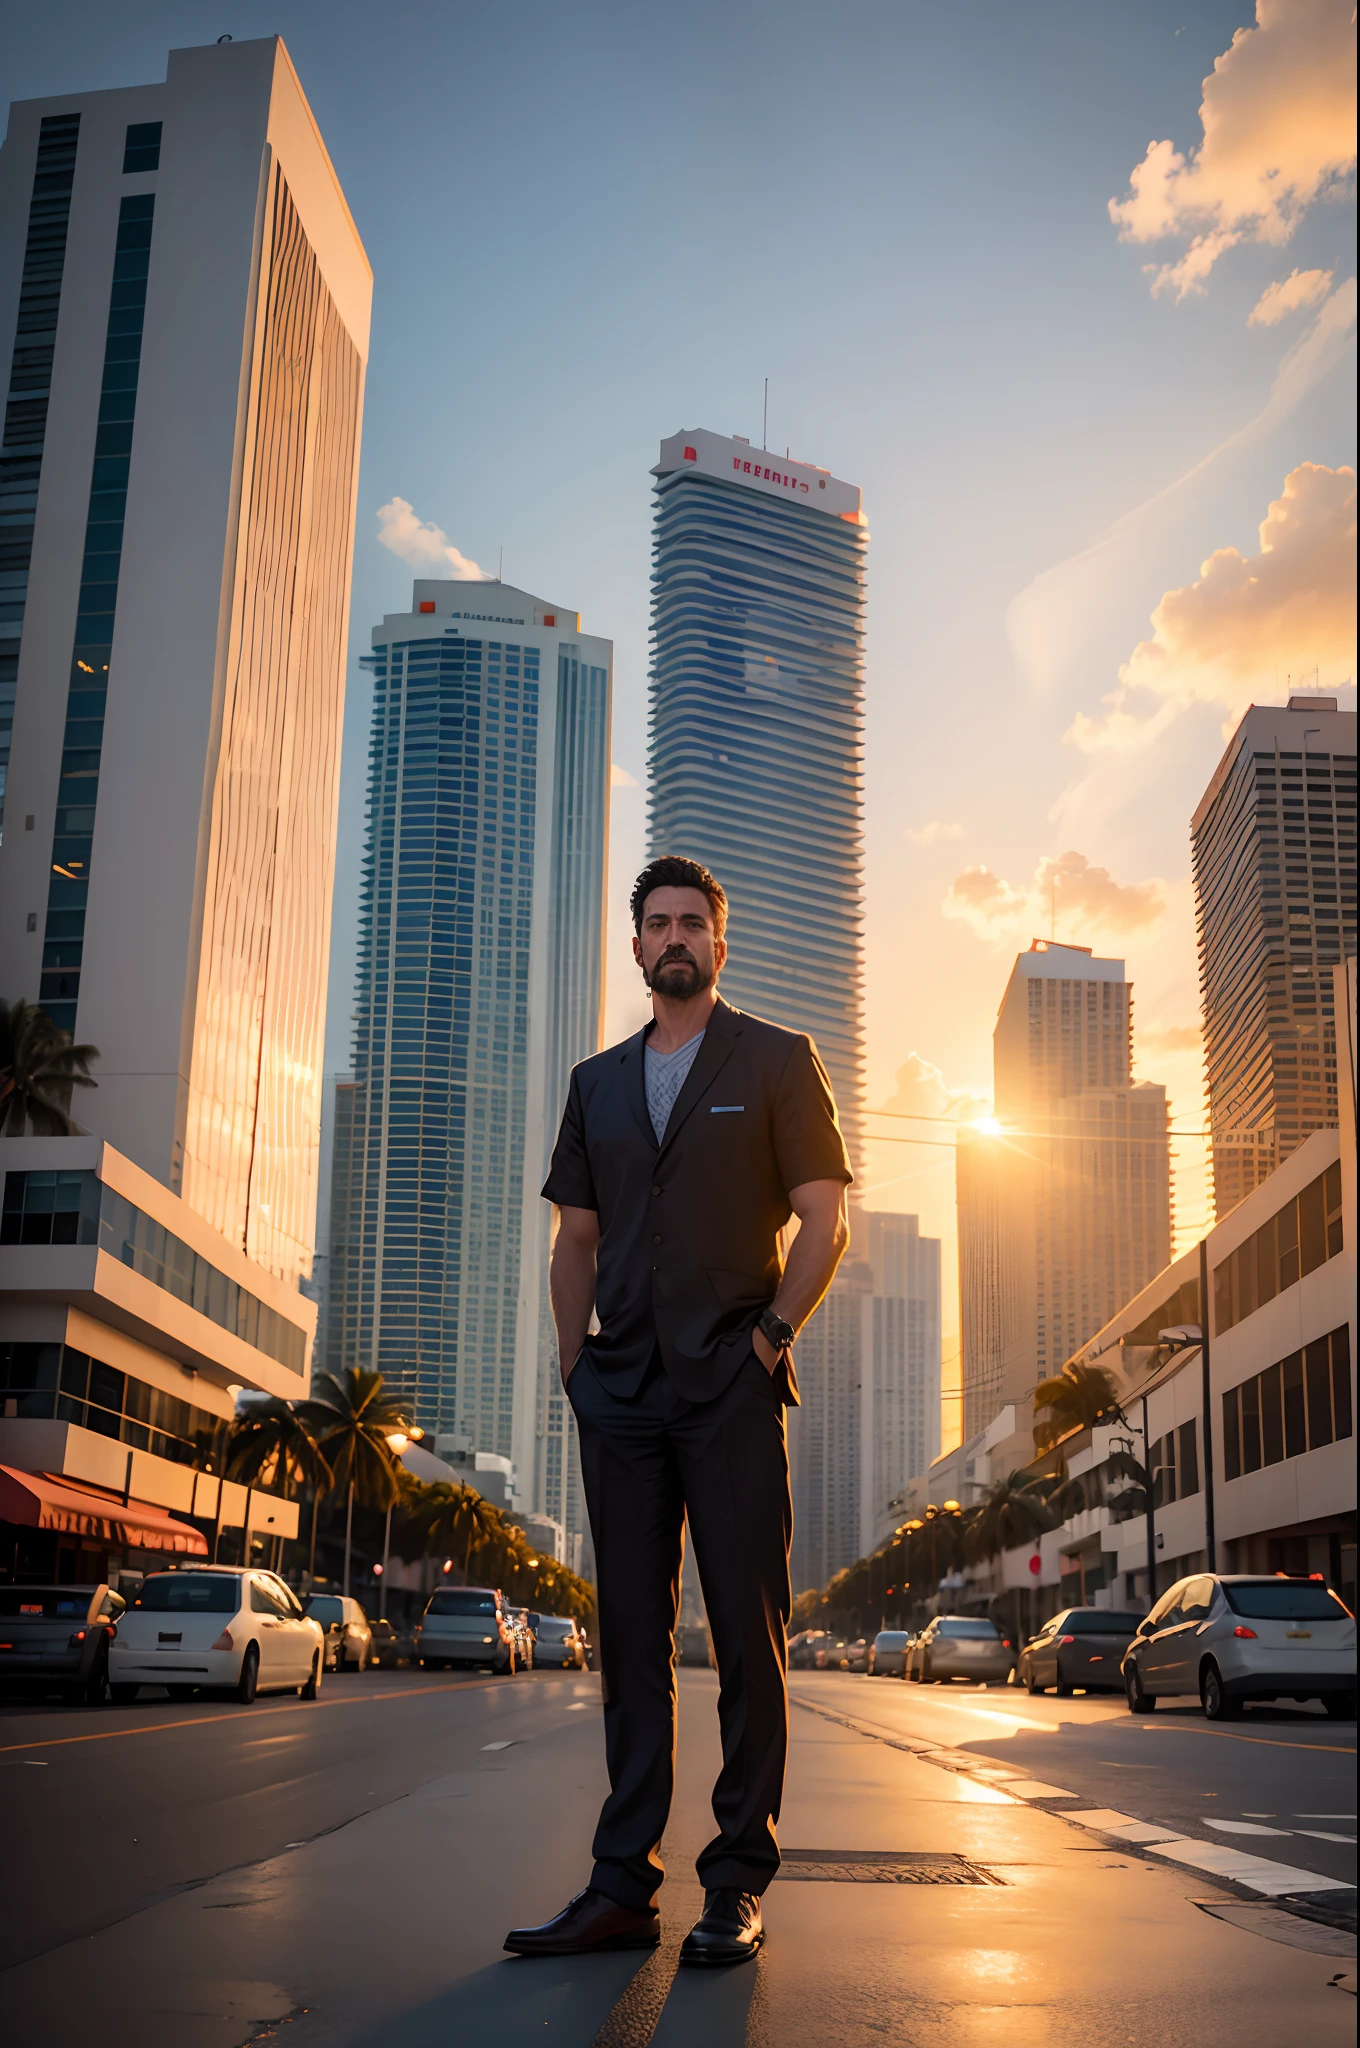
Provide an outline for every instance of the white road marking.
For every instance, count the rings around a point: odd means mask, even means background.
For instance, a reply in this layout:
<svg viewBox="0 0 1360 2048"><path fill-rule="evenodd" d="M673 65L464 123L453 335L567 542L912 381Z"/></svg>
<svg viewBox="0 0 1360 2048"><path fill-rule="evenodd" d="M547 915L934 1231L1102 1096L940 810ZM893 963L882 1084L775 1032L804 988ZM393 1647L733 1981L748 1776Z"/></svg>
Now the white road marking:
<svg viewBox="0 0 1360 2048"><path fill-rule="evenodd" d="M1072 1799L1081 1796L1040 1781L1020 1779L1013 1781L1006 1781L1005 1789L1017 1798L1029 1800L1042 1799Z"/></svg>
<svg viewBox="0 0 1360 2048"><path fill-rule="evenodd" d="M482 1745L482 1751L501 1751L515 1745L509 1740L501 1740Z"/></svg>
<svg viewBox="0 0 1360 2048"><path fill-rule="evenodd" d="M1301 1813L1293 1817L1322 1820L1350 1821L1353 1825L1356 1820L1356 1815L1347 1813Z"/></svg>
<svg viewBox="0 0 1360 2048"><path fill-rule="evenodd" d="M1311 1829L1291 1831L1305 1837L1355 1847L1358 1839L1354 1836L1347 1836L1331 1832Z"/></svg>
<svg viewBox="0 0 1360 2048"><path fill-rule="evenodd" d="M1155 1847L1153 1853L1234 1881L1249 1889L1270 1897L1335 1889L1355 1889L1345 1882L1323 1877L1314 1872L1268 1861L1235 1849L1228 1844L1181 1839Z"/></svg>
<svg viewBox="0 0 1360 2048"><path fill-rule="evenodd" d="M1207 1818L1206 1823L1210 1827L1227 1832L1256 1836L1286 1836L1292 1831L1276 1829L1254 1820L1233 1821Z"/></svg>

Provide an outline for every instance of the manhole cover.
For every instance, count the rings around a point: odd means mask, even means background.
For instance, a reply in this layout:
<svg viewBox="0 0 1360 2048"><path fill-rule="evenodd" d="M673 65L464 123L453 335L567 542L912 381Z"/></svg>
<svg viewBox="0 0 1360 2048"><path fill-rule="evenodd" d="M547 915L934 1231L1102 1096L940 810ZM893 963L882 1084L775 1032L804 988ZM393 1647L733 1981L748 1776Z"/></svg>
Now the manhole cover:
<svg viewBox="0 0 1360 2048"><path fill-rule="evenodd" d="M990 1871L955 1855L916 1851L892 1852L783 1849L778 1877L787 1880L929 1885L995 1886L1004 1882Z"/></svg>

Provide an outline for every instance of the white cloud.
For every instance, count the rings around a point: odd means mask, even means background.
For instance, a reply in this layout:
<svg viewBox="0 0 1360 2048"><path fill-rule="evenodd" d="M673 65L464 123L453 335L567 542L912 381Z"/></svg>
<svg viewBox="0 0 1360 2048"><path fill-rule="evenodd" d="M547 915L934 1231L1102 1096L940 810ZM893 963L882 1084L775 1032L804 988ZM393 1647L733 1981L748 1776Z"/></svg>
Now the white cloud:
<svg viewBox="0 0 1360 2048"><path fill-rule="evenodd" d="M1182 154L1169 139L1153 141L1132 174L1127 195L1109 202L1110 216L1125 241L1145 244L1167 239L1185 239L1191 245L1180 261L1154 268L1153 292L1172 291L1179 298L1204 288L1203 280L1224 250L1241 240L1283 245L1312 203L1342 193L1355 162L1355 10L1351 0L1257 0L1255 27L1239 29L1203 84L1200 143Z"/></svg>
<svg viewBox="0 0 1360 2048"><path fill-rule="evenodd" d="M476 562L463 555L439 526L419 519L408 501L395 497L377 511L379 542L412 567L428 576L472 581L491 580Z"/></svg>
<svg viewBox="0 0 1360 2048"><path fill-rule="evenodd" d="M966 836L966 829L961 823L932 820L922 827L906 829L906 837L913 845L925 846L948 840L960 840Z"/></svg>
<svg viewBox="0 0 1360 2048"><path fill-rule="evenodd" d="M610 779L612 788L618 788L637 789L639 785L636 778L619 763L615 762L611 764L611 774Z"/></svg>
<svg viewBox="0 0 1360 2048"><path fill-rule="evenodd" d="M979 937L1014 945L1051 928L1067 939L1103 933L1119 938L1155 925L1166 907L1161 885L1153 881L1119 884L1105 868L1091 864L1085 855L1073 850L1040 861L1030 882L1018 888L984 866L969 867L953 879L942 906L945 915L967 924Z"/></svg>
<svg viewBox="0 0 1360 2048"><path fill-rule="evenodd" d="M894 1090L884 1107L898 1115L969 1122L990 1109L990 1097L981 1093L953 1086L946 1081L940 1068L913 1050L897 1070Z"/></svg>
<svg viewBox="0 0 1360 2048"><path fill-rule="evenodd" d="M1259 529L1260 553L1245 557L1234 547L1219 549L1203 562L1197 582L1166 592L1152 615L1153 635L1138 644L1119 671L1119 688L1106 698L1107 712L1096 720L1079 713L1064 738L1086 753L1146 745L1192 702L1217 702L1235 719L1257 698L1278 699L1289 678L1314 675L1324 688L1353 679L1356 620L1356 472L1304 463L1290 473Z"/></svg>
<svg viewBox="0 0 1360 2048"><path fill-rule="evenodd" d="M1334 279L1334 271L1315 269L1301 271L1296 268L1287 279L1271 283L1262 294L1248 318L1248 326L1273 326L1297 311L1311 309L1327 297Z"/></svg>

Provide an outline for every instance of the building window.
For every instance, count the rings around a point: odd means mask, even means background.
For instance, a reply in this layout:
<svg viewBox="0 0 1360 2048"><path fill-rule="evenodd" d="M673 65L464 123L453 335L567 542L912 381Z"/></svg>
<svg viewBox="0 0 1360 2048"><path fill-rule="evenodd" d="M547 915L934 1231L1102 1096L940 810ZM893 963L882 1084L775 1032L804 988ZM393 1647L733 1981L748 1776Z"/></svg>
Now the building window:
<svg viewBox="0 0 1360 2048"><path fill-rule="evenodd" d="M229 1425L223 1418L124 1373L102 1361L60 1343L0 1342L0 1411L6 1419L54 1419L64 1421L180 1464L219 1470L226 1448Z"/></svg>
<svg viewBox="0 0 1360 2048"><path fill-rule="evenodd" d="M112 1189L102 1185L95 1174L13 1170L5 1175L0 1244L93 1244L211 1320L301 1376L306 1364L306 1333L214 1267L188 1245Z"/></svg>
<svg viewBox="0 0 1360 2048"><path fill-rule="evenodd" d="M95 1244L98 1238L99 1184L94 1172L29 1171L8 1173L5 1177L3 1207L0 1213L0 1245Z"/></svg>
<svg viewBox="0 0 1360 2048"><path fill-rule="evenodd" d="M1197 1495L1200 1486L1198 1460L1197 1423L1191 1419L1152 1444L1149 1453L1154 1509Z"/></svg>
<svg viewBox="0 0 1360 2048"><path fill-rule="evenodd" d="M162 132L162 123L158 121L128 125L126 133L123 166L123 174L158 170Z"/></svg>
<svg viewBox="0 0 1360 2048"><path fill-rule="evenodd" d="M1335 1162L1214 1269L1214 1333L1222 1334L1343 1250L1340 1163Z"/></svg>
<svg viewBox="0 0 1360 2048"><path fill-rule="evenodd" d="M1225 1477L1229 1480L1352 1436L1349 1329L1343 1325L1223 1394L1223 1452Z"/></svg>

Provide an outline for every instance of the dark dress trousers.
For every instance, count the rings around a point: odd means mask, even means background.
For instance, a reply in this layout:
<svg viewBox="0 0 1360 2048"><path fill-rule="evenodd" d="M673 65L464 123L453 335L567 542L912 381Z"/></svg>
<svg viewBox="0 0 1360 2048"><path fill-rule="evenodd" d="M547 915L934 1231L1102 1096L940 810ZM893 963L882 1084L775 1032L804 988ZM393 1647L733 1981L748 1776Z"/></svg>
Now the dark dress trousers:
<svg viewBox="0 0 1360 2048"><path fill-rule="evenodd" d="M752 1330L782 1277L778 1235L791 1216L788 1191L807 1182L852 1178L828 1079L811 1040L718 1003L659 1145L645 1104L644 1032L576 1067L544 1194L553 1203L598 1212L597 1323L569 1373L567 1389L578 1423L583 1477L596 1553L609 1792L595 1836L593 1886L630 1907L649 1906L663 1874L658 1848L672 1801L675 1741L674 1641L684 1523L688 1516L718 1667L723 1764L712 1802L719 1832L697 1859L703 1885L763 1892L779 1865L776 1835L787 1745L786 1648L791 1518L783 1404L798 1400L792 1358L773 1380L752 1350Z"/></svg>

